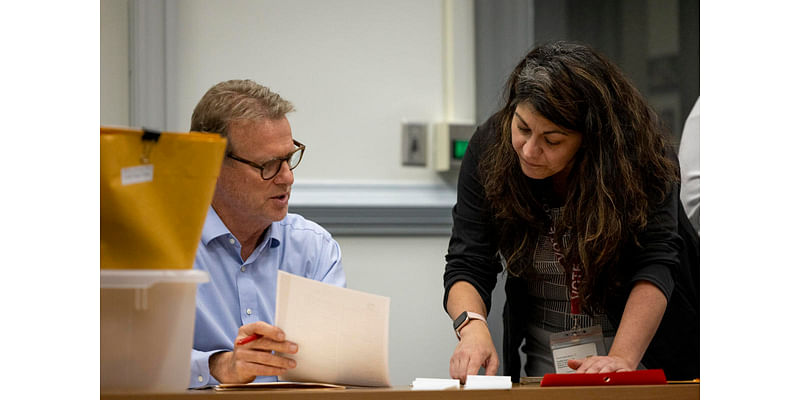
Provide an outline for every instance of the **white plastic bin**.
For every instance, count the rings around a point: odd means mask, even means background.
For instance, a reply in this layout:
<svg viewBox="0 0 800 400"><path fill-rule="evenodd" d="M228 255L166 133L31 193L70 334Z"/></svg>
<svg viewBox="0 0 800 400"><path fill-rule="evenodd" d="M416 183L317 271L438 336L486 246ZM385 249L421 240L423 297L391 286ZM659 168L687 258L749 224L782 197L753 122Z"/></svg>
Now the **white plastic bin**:
<svg viewBox="0 0 800 400"><path fill-rule="evenodd" d="M172 392L186 390L190 377L190 363L195 315L195 299L197 284L209 281L207 271L191 270L100 270L100 306L101 310L100 355L101 392L118 391Z"/></svg>

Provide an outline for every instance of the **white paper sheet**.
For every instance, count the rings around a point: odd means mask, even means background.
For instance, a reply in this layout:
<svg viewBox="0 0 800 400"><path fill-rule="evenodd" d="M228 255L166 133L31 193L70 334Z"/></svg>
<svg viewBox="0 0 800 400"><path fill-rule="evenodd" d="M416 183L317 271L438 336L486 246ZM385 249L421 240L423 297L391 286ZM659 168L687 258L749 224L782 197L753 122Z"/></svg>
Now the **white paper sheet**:
<svg viewBox="0 0 800 400"><path fill-rule="evenodd" d="M280 376L280 380L320 382L360 386L390 386L388 363L389 298L334 286L279 271L278 275L275 322L285 333L287 339L298 344L298 353L291 355L282 355L297 360L297 367Z"/></svg>
<svg viewBox="0 0 800 400"><path fill-rule="evenodd" d="M460 388L460 383L458 379L451 379L429 378L416 378L412 383L412 390L449 390L453 389L456 390Z"/></svg>
<svg viewBox="0 0 800 400"><path fill-rule="evenodd" d="M510 376L495 376L473 375L468 375L463 389L511 389L512 385L511 378Z"/></svg>

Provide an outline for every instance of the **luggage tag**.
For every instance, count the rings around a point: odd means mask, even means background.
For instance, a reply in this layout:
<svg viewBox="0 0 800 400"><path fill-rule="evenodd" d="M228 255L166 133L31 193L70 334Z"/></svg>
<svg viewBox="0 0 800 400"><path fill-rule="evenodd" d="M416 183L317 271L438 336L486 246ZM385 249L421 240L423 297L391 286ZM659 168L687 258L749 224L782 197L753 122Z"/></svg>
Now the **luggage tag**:
<svg viewBox="0 0 800 400"><path fill-rule="evenodd" d="M601 355L603 356L607 355L601 325L596 325L586 328L574 328L570 330L556 333L550 335L550 345L553 356L554 366L557 373L572 373L576 371L567 365L568 360L573 359L582 359L588 357Z"/></svg>

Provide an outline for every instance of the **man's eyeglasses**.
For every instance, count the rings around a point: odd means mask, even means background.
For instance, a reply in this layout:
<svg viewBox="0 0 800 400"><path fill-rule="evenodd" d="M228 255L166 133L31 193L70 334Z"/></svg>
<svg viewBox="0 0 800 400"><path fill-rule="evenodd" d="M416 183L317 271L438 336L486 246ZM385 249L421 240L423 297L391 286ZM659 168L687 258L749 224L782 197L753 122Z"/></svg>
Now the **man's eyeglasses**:
<svg viewBox="0 0 800 400"><path fill-rule="evenodd" d="M284 157L269 160L262 164L259 164L252 161L241 158L231 153L227 154L226 156L234 160L251 166L260 170L262 179L269 180L275 177L279 172L285 160L289 166L289 170L292 170L298 166L302 158L306 146L294 139L293 142L296 147L291 153Z"/></svg>

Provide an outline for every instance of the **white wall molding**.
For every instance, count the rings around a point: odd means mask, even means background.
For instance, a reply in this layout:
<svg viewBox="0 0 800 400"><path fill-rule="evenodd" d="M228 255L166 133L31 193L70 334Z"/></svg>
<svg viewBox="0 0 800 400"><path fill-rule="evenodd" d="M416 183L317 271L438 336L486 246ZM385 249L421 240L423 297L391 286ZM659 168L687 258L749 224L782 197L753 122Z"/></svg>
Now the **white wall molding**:
<svg viewBox="0 0 800 400"><path fill-rule="evenodd" d="M167 99L166 84L166 10L167 6L164 0L129 0L130 51L129 56L131 68L130 74L130 126L145 127L158 130L166 130L166 103Z"/></svg>
<svg viewBox="0 0 800 400"><path fill-rule="evenodd" d="M452 227L451 210L456 201L456 189L443 184L354 183L348 182L309 182L294 184L292 191L292 198L290 202L290 212L297 213L323 226L334 235L445 235L450 235Z"/></svg>

